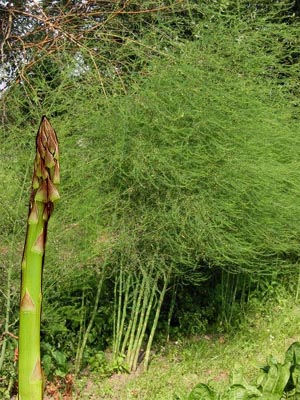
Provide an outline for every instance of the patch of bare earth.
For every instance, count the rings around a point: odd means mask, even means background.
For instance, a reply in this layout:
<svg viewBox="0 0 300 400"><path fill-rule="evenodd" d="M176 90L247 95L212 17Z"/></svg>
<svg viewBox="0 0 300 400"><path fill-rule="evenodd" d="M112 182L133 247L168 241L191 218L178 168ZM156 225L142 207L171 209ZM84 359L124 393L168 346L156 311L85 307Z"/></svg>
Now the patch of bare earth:
<svg viewBox="0 0 300 400"><path fill-rule="evenodd" d="M98 399L120 400L126 391L127 384L137 378L141 373L141 369L139 369L131 374L119 373L114 374L106 380L105 389L103 389L103 380L101 379L97 382L94 376L86 380L85 387L81 391L80 396L76 399L100 400ZM133 388L130 394L133 398L138 398L138 391ZM105 393L102 392L105 391Z"/></svg>

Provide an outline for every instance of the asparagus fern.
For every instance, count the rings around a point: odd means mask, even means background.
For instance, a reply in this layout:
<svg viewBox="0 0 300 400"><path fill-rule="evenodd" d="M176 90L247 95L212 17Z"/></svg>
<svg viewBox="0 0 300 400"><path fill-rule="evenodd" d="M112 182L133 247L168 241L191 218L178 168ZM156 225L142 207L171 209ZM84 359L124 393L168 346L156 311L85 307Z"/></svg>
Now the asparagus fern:
<svg viewBox="0 0 300 400"><path fill-rule="evenodd" d="M43 380L40 357L40 325L42 294L42 272L47 231L47 224L53 210L53 203L60 197L56 186L59 182L58 143L56 133L45 116L41 121L36 139L36 152L32 185L32 191L30 199L26 238L25 242L22 265L19 336L19 400L41 400L43 396Z"/></svg>

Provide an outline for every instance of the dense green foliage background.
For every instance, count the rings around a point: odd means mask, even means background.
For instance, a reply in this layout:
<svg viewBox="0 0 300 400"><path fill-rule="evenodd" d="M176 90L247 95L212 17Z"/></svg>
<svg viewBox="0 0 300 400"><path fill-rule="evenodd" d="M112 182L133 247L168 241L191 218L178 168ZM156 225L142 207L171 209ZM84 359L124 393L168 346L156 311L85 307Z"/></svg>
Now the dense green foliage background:
<svg viewBox="0 0 300 400"><path fill-rule="evenodd" d="M160 313L156 331L156 342L180 336L205 333L208 329L227 329L237 324L252 297L262 299L282 285L286 285L298 295L300 218L299 117L299 25L296 5L287 1L273 1L270 7L264 2L202 2L191 1L158 13L121 16L126 38L116 51L115 42L105 41L106 58L104 71L102 54L95 69L86 49L94 43L86 43L77 57L67 48L54 56L46 55L28 71L22 82L11 86L1 97L3 115L0 142L0 205L1 315L6 315L1 326L3 347L1 365L5 384L14 379L12 362L15 340L4 331L17 335L19 271L24 236L34 148L34 134L42 114L47 114L58 134L61 151L61 200L50 222L44 276L44 302L42 326L44 365L49 375L62 375L71 369L70 364L84 347L80 367L106 368L106 362L98 355L105 350L113 351L118 334L124 339L132 314L133 302L124 307L124 329L117 329L117 316L125 303L126 291L134 298L134 288L145 280L155 291L139 352L143 350L150 337L156 311ZM121 368L120 354L114 354L113 369ZM158 300L163 292L161 309ZM114 29L121 29L115 21ZM83 346L85 331L87 344Z"/></svg>

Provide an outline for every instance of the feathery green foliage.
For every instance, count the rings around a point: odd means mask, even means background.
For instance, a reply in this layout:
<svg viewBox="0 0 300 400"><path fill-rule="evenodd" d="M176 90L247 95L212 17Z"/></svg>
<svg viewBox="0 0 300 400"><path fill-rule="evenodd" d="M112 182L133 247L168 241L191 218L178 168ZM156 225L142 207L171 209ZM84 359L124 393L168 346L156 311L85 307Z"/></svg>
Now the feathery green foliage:
<svg viewBox="0 0 300 400"><path fill-rule="evenodd" d="M126 66L132 65L132 74L124 75L123 86L113 73L102 81L110 88L105 97L97 73L91 66L79 76L75 76L76 62L71 53L63 52L54 60L50 56L37 65L34 73L4 96L3 103L10 101L0 142L1 160L11 160L2 164L5 178L10 184L7 193L0 193L6 212L0 215L4 244L12 238L20 244L22 207L12 210L10 205L24 182L18 181L19 171L29 165L31 123L41 113L49 113L60 132L65 175L61 191L64 199L51 220L50 240L53 244L46 257L45 285L46 299L44 317L45 361L51 358L58 342L69 360L81 352L84 336L86 343L82 356L83 365L105 348L115 351L117 357L130 320L135 291L131 281L128 290L120 270L137 279L137 284L156 282L153 308L144 311L146 326L136 323L137 341L144 351L156 320L160 294L164 292L168 301L175 285L181 298L175 298L173 312L164 300L157 326L162 336L166 314L175 327L187 304L180 305L180 300L188 297L187 287L197 294L197 302L193 301L195 313L204 320L199 329L205 329L208 320L215 321L217 312L260 286L260 276L269 276L278 282L285 276L298 274L299 201L299 112L298 89L299 64L295 53L298 43L296 18L291 18L289 24L259 7L248 9L247 2L241 1L241 15L236 12L236 2L190 2L188 11L170 19L162 14L148 30L141 24L135 42L128 40L117 56L126 57ZM228 285L221 303L216 295L219 285ZM101 302L95 303L95 295L103 278ZM54 67L53 79L43 74L49 63ZM190 332L185 326L189 321L186 317L179 329ZM230 324L236 316L231 308L228 319ZM51 230L59 233L51 237Z"/></svg>
<svg viewBox="0 0 300 400"><path fill-rule="evenodd" d="M75 267L72 273L81 274L82 268L100 268L104 258L113 277L118 279L120 263L127 264L130 271L153 263L159 269L170 271L170 277L179 276L181 280L201 283L201 279L209 277L210 273L221 268L237 273L245 272L272 274L275 268L278 274L290 273L296 267L299 205L297 199L299 177L298 158L298 121L292 117L294 110L284 98L280 89L268 82L264 86L252 80L251 69L242 75L225 57L209 57L207 50L203 51L201 42L181 48L182 56L177 61L161 63L153 67L151 80L133 89L130 94L91 104L88 122L80 111L88 106L88 99L84 98L66 119L60 117L61 122L57 121L62 137L62 149L66 166L66 184L61 188L69 205L68 211L58 218L63 227L59 238L61 247L57 249L58 259L54 263L59 268L59 260L67 257L67 264ZM71 171L83 154L84 158L75 176ZM76 239L76 253L70 244Z"/></svg>

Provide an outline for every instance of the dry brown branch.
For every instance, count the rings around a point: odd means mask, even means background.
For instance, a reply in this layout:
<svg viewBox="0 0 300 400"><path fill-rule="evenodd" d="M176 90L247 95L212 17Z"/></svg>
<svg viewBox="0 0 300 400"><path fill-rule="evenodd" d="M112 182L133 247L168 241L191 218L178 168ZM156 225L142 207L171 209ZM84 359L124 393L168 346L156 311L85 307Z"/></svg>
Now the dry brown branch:
<svg viewBox="0 0 300 400"><path fill-rule="evenodd" d="M3 332L0 338L0 341L2 341L5 336L8 336L13 338L14 339L18 340L18 336L17 336L12 333L7 331L8 332Z"/></svg>
<svg viewBox="0 0 300 400"><path fill-rule="evenodd" d="M168 13L183 4L185 0L176 0L170 5L152 3L147 9L143 1L126 0L122 1L94 1L90 0L83 4L72 5L69 0L64 7L53 4L44 8L39 5L26 6L26 1L23 7L11 7L0 6L0 12L6 22L1 24L2 34L3 39L0 44L0 50L2 65L13 65L15 70L12 80L23 79L26 73L32 69L34 65L40 62L48 55L58 53L65 48L74 53L79 50L83 50L86 55L91 59L91 64L96 71L103 92L105 93L102 76L97 61L103 57L99 51L94 51L91 42L99 42L99 36L106 40L111 40L116 45L123 45L122 29L127 31L125 42L134 42L134 35L130 35L130 29L124 23L123 19L126 15L131 16L144 15L161 12Z"/></svg>
<svg viewBox="0 0 300 400"><path fill-rule="evenodd" d="M6 27L4 24L2 27L4 35L3 36L3 40L1 41L0 48L0 52L2 64L4 61L4 47L6 42L9 38L11 33L12 25L12 15L10 12L8 15L8 19Z"/></svg>

